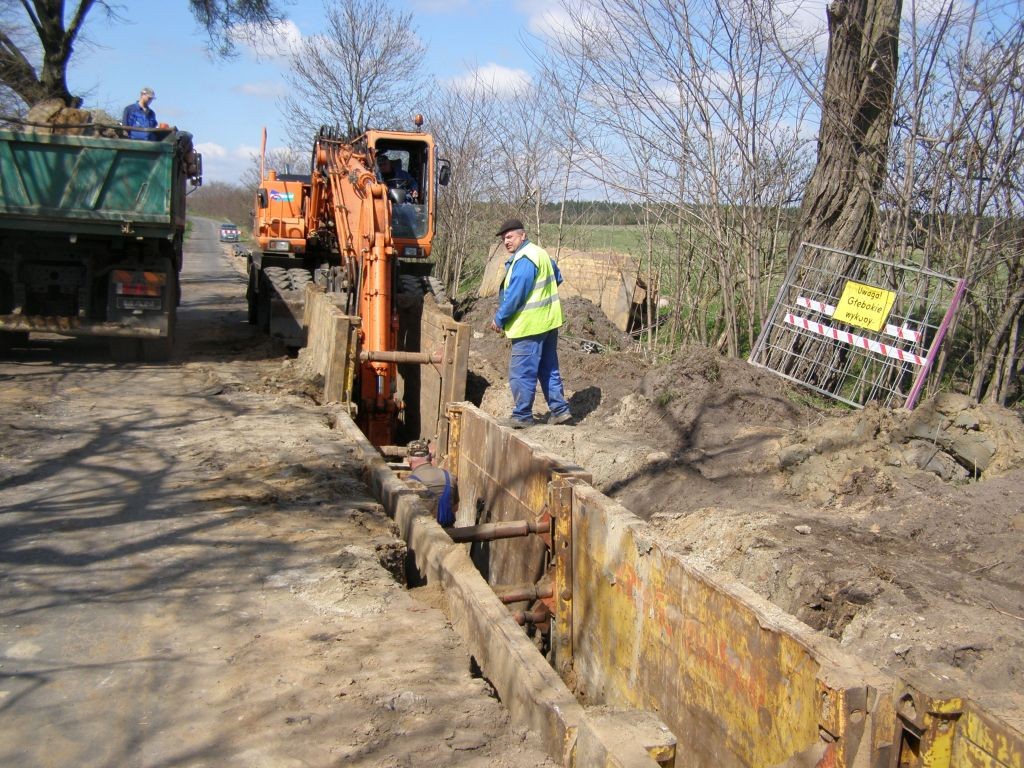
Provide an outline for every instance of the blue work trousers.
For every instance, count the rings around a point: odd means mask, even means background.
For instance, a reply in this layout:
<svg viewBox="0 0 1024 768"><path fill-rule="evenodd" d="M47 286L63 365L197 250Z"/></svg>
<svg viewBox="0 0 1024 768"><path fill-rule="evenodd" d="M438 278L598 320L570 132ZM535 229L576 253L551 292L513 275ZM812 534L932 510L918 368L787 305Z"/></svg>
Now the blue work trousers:
<svg viewBox="0 0 1024 768"><path fill-rule="evenodd" d="M558 332L557 328L541 334L512 339L509 373L510 389L515 402L513 418L522 421L532 420L533 405L538 381L551 414L557 417L569 411L569 405L565 398L559 368L557 353Z"/></svg>

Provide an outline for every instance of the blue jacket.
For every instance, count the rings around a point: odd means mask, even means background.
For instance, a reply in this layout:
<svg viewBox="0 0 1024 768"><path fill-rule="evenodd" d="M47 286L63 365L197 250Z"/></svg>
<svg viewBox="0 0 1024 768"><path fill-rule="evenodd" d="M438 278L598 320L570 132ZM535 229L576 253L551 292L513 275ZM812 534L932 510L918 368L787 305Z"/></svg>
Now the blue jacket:
<svg viewBox="0 0 1024 768"><path fill-rule="evenodd" d="M418 184L411 174L403 169L398 167L394 167L391 176L384 177L383 174L379 174L382 181L386 183L390 187L393 183L403 181L408 182L407 189L411 192L418 192Z"/></svg>
<svg viewBox="0 0 1024 768"><path fill-rule="evenodd" d="M136 101L124 108L122 123L125 127L156 128L158 124L153 109L144 108ZM139 131L128 131L128 138L157 141L160 137L154 133Z"/></svg>
<svg viewBox="0 0 1024 768"><path fill-rule="evenodd" d="M536 265L526 257L515 262L513 270L508 282L508 286L500 292L500 304L495 316L495 323L503 329L512 316L523 307L532 289L536 276ZM512 265L516 255L530 240L523 241L519 248L509 256L504 265L506 275ZM557 285L562 283L563 279L556 261L551 259Z"/></svg>

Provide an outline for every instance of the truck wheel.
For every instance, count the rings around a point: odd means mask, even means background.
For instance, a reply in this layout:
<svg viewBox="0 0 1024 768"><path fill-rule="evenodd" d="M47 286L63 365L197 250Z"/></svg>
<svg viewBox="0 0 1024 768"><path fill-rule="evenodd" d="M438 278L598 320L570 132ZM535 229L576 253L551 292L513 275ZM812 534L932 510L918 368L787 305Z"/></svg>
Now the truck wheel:
<svg viewBox="0 0 1024 768"><path fill-rule="evenodd" d="M173 338L172 336L155 339L147 339L141 341L141 359L147 362L162 363L170 360L173 348Z"/></svg>
<svg viewBox="0 0 1024 768"><path fill-rule="evenodd" d="M422 280L418 276L412 275L399 275L399 287L398 292L402 294L406 294L414 296L423 296L425 292Z"/></svg>
<svg viewBox="0 0 1024 768"><path fill-rule="evenodd" d="M263 333L269 333L271 312L271 293L273 289L269 281L264 273L260 272L258 277L260 290L258 291L256 299L257 305L257 327Z"/></svg>
<svg viewBox="0 0 1024 768"><path fill-rule="evenodd" d="M167 336L155 339L146 339L141 341L141 359L147 362L166 362L171 359L176 333L176 308L172 306L167 318Z"/></svg>
<svg viewBox="0 0 1024 768"><path fill-rule="evenodd" d="M258 304L259 296L257 292L257 285L256 283L258 271L250 268L248 278L248 282L246 294L247 304L247 320L249 324L256 325L258 321Z"/></svg>
<svg viewBox="0 0 1024 768"><path fill-rule="evenodd" d="M29 336L28 332L0 332L0 355L5 355L9 354L14 346L23 346L27 344Z"/></svg>
<svg viewBox="0 0 1024 768"><path fill-rule="evenodd" d="M141 356L141 344L139 339L131 338L114 337L109 340L109 353L114 362L123 363L131 363L138 362Z"/></svg>

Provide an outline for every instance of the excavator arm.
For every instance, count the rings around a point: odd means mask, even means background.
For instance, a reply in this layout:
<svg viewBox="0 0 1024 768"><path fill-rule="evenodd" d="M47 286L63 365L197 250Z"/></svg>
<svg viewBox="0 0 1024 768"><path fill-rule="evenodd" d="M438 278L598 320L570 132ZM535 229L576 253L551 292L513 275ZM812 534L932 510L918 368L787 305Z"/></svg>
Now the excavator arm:
<svg viewBox="0 0 1024 768"><path fill-rule="evenodd" d="M375 445L387 444L393 440L395 423L402 404L396 399L397 379L397 363L372 359L397 349L398 319L395 309L394 294L396 285L397 257L391 231L391 207L388 197L388 188L369 169L373 167L371 152L326 135L317 137L315 155L317 174L323 187L316 198L317 227L333 229L344 273L349 275L353 293L352 302L361 320L359 335L361 354L359 381L359 405L357 421Z"/></svg>

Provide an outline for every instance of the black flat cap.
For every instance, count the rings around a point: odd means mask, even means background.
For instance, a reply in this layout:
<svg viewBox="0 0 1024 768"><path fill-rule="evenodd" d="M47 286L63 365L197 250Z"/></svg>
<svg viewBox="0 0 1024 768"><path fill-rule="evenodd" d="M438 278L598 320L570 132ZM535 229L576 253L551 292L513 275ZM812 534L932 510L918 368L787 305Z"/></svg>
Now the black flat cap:
<svg viewBox="0 0 1024 768"><path fill-rule="evenodd" d="M520 220L512 218L507 220L502 224L500 229L494 235L501 238L507 232L515 230L521 230L525 229L523 224Z"/></svg>

